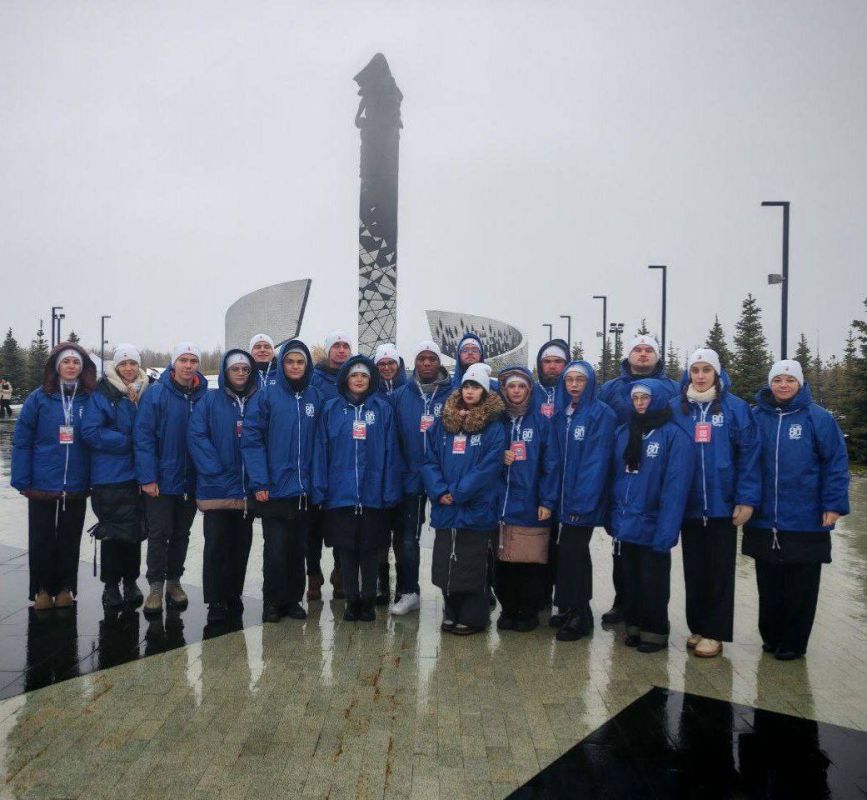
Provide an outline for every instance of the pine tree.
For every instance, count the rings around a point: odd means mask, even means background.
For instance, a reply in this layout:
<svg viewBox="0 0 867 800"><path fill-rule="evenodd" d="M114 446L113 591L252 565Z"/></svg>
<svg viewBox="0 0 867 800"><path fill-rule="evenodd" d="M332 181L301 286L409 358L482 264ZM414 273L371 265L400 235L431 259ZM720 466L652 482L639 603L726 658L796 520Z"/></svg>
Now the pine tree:
<svg viewBox="0 0 867 800"><path fill-rule="evenodd" d="M794 359L799 362L804 372L806 377L811 369L812 361L812 355L805 334L801 332L795 354Z"/></svg>
<svg viewBox="0 0 867 800"><path fill-rule="evenodd" d="M720 323L717 315L715 315L715 321L708 334L704 347L714 350L719 357L721 365L724 369L728 369L732 362L732 356L725 339L724 331Z"/></svg>
<svg viewBox="0 0 867 800"><path fill-rule="evenodd" d="M24 387L25 376L24 363L21 351L10 327L0 349L0 376L5 377L12 385L14 390L19 394Z"/></svg>
<svg viewBox="0 0 867 800"><path fill-rule="evenodd" d="M623 348L623 337L619 335L615 337L615 345L612 357L613 372L616 373L619 368L624 357Z"/></svg>
<svg viewBox="0 0 867 800"><path fill-rule="evenodd" d="M665 360L665 374L670 378L678 382L680 381L683 371L679 361L679 351L674 348L673 342L670 341Z"/></svg>
<svg viewBox="0 0 867 800"><path fill-rule="evenodd" d="M650 331L647 325L646 318L642 318L640 327L637 331L637 335L649 335Z"/></svg>
<svg viewBox="0 0 867 800"><path fill-rule="evenodd" d="M600 382L603 378L603 361L604 363L604 377L606 381L611 379L617 375L619 363L615 361L613 349L611 345L610 337L606 337L604 341L605 342L600 360L597 366L597 377Z"/></svg>
<svg viewBox="0 0 867 800"><path fill-rule="evenodd" d="M847 369L853 367L857 358L857 346L855 336L851 327L848 331L846 342L844 349L844 355L843 364Z"/></svg>
<svg viewBox="0 0 867 800"><path fill-rule="evenodd" d="M843 381L845 385L845 417L842 421L844 430L848 435L847 441L850 458L857 463L867 463L867 320L853 320L854 339L857 344L857 354L850 353L847 340L846 357L844 361L844 370ZM867 310L867 298L863 302Z"/></svg>
<svg viewBox="0 0 867 800"><path fill-rule="evenodd" d="M80 338L74 330L70 330L70 332L67 338L68 342L77 344L80 343Z"/></svg>
<svg viewBox="0 0 867 800"><path fill-rule="evenodd" d="M741 317L737 323L734 339L735 350L730 372L733 393L745 399L751 399L759 388L767 383L767 375L772 362L771 357L761 321L761 310L755 298L749 293L742 305Z"/></svg>
<svg viewBox="0 0 867 800"><path fill-rule="evenodd" d="M584 352L583 341L579 341L572 344L571 354L573 360L584 360Z"/></svg>
<svg viewBox="0 0 867 800"><path fill-rule="evenodd" d="M44 368L48 358L49 350L48 344L45 338L42 319L40 325L35 337L32 341L28 356L26 374L26 392L29 393L42 384Z"/></svg>

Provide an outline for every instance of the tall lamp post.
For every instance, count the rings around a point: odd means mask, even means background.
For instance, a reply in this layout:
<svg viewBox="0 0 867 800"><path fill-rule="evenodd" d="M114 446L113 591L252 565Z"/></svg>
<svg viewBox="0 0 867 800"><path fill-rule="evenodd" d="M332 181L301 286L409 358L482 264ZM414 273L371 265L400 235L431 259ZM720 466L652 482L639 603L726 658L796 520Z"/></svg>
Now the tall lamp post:
<svg viewBox="0 0 867 800"><path fill-rule="evenodd" d="M542 326L548 328L548 339L549 341L554 338L553 337L553 325L550 323L543 323Z"/></svg>
<svg viewBox="0 0 867 800"><path fill-rule="evenodd" d="M59 318L62 318L62 315L58 315L58 311L62 310L63 306L51 306L51 344L52 350L59 341Z"/></svg>
<svg viewBox="0 0 867 800"><path fill-rule="evenodd" d="M572 346L571 331L572 319L572 315L560 315L560 318L567 320L567 340L569 355L571 359Z"/></svg>
<svg viewBox="0 0 867 800"><path fill-rule="evenodd" d="M781 284L782 295L781 322L781 359L787 359L787 335L788 303L789 271L789 239L790 201L764 201L760 204L764 207L782 207L783 213L782 270L782 274L768 274L768 284Z"/></svg>
<svg viewBox="0 0 867 800"><path fill-rule="evenodd" d="M618 352L620 348L620 339L624 330L624 323L611 322L609 326L609 332L615 336L615 352Z"/></svg>
<svg viewBox="0 0 867 800"><path fill-rule="evenodd" d="M101 315L101 341L100 350L101 366L100 364L101 373L104 377L104 347L107 342L105 338L105 320L111 318L111 315Z"/></svg>
<svg viewBox="0 0 867 800"><path fill-rule="evenodd" d="M602 330L597 332L597 336L602 338L601 378L603 384L606 379L607 349L607 295L594 295L592 299L598 299L602 300L603 307L602 318Z"/></svg>
<svg viewBox="0 0 867 800"><path fill-rule="evenodd" d="M661 331L662 337L661 347L664 354L667 343L666 334L667 304L667 265L650 265L647 269L657 269L662 270L662 307L661 309L662 321Z"/></svg>

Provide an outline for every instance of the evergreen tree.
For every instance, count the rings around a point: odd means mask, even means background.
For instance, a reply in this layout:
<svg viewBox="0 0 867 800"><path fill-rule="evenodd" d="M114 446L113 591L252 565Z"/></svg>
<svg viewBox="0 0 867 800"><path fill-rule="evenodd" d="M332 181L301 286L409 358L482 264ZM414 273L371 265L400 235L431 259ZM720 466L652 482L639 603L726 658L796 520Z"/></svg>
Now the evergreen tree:
<svg viewBox="0 0 867 800"><path fill-rule="evenodd" d="M735 352L730 371L733 393L748 400L752 398L757 390L767 383L767 376L772 363L771 356L761 322L761 310L755 298L749 293L742 305L741 317L737 323L734 339Z"/></svg>
<svg viewBox="0 0 867 800"><path fill-rule="evenodd" d="M842 427L848 435L847 441L850 458L857 463L867 463L867 320L854 320L852 324L855 342L857 342L857 353L853 354L849 352L848 341L843 373L844 392L845 398L843 402L845 415ZM867 310L867 298L864 303Z"/></svg>
<svg viewBox="0 0 867 800"><path fill-rule="evenodd" d="M73 343L80 344L80 338L74 330L70 330L70 332L67 338L67 342Z"/></svg>
<svg viewBox="0 0 867 800"><path fill-rule="evenodd" d="M682 379L683 370L679 361L679 351L674 348L673 342L670 341L665 359L665 372L666 376L678 382Z"/></svg>
<svg viewBox="0 0 867 800"><path fill-rule="evenodd" d="M623 338L622 335L615 337L615 345L612 357L613 373L615 374L620 368L621 363L624 357L623 348Z"/></svg>
<svg viewBox="0 0 867 800"><path fill-rule="evenodd" d="M0 349L0 375L6 378L12 385L14 390L19 394L24 387L25 374L22 354L10 326Z"/></svg>
<svg viewBox="0 0 867 800"><path fill-rule="evenodd" d="M584 352L583 341L579 341L572 344L571 354L573 360L584 360Z"/></svg>
<svg viewBox="0 0 867 800"><path fill-rule="evenodd" d="M28 393L32 391L42 384L44 368L49 354L49 347L45 337L42 320L40 320L40 325L35 337L32 341L28 356L26 374L26 392Z"/></svg>
<svg viewBox="0 0 867 800"><path fill-rule="evenodd" d="M799 362L804 372L807 377L812 364L812 356L805 334L801 332L795 354L794 359Z"/></svg>
<svg viewBox="0 0 867 800"><path fill-rule="evenodd" d="M826 376L824 365L819 351L818 350L808 369L805 373L811 386L813 400L820 405L827 408L828 398L825 391Z"/></svg>
<svg viewBox="0 0 867 800"><path fill-rule="evenodd" d="M721 365L724 369L728 369L732 362L732 355L726 342L723 328L718 319L718 315L715 315L715 321L708 334L704 347L714 350L719 357Z"/></svg>
<svg viewBox="0 0 867 800"><path fill-rule="evenodd" d="M844 350L843 364L847 369L853 367L857 358L857 346L855 336L852 328L849 328Z"/></svg>
<svg viewBox="0 0 867 800"><path fill-rule="evenodd" d="M640 327L637 331L637 335L649 335L650 331L647 325L646 318L642 318Z"/></svg>
<svg viewBox="0 0 867 800"><path fill-rule="evenodd" d="M611 379L616 376L618 372L619 362L615 362L613 349L611 345L610 337L605 337L604 342L603 352L597 367L597 379L601 382L603 378L603 361L605 366L604 373L604 377L606 381Z"/></svg>

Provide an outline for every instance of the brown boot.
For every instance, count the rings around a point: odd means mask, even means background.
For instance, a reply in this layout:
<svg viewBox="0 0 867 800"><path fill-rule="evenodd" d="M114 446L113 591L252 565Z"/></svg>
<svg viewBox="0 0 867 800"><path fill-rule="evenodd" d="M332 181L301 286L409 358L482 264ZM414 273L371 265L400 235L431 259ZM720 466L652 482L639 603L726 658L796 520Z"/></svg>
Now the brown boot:
<svg viewBox="0 0 867 800"><path fill-rule="evenodd" d="M144 603L143 610L145 614L157 614L162 612L163 604L163 596L164 584L160 581L150 583L149 593Z"/></svg>
<svg viewBox="0 0 867 800"><path fill-rule="evenodd" d="M71 607L75 604L75 600L70 590L64 589L57 594L54 601L54 608L67 608Z"/></svg>
<svg viewBox="0 0 867 800"><path fill-rule="evenodd" d="M54 605L54 599L44 590L40 590L36 595L34 599L33 608L38 611L50 610Z"/></svg>
<svg viewBox="0 0 867 800"><path fill-rule="evenodd" d="M346 596L343 589L342 582L342 577L340 569L334 568L330 576L330 581L333 587L333 599L345 599Z"/></svg>
<svg viewBox="0 0 867 800"><path fill-rule="evenodd" d="M308 601L320 601L322 597L321 592L321 588L324 583L324 577L320 574L316 575L308 575L308 582L307 597Z"/></svg>
<svg viewBox="0 0 867 800"><path fill-rule="evenodd" d="M166 585L166 602L168 606L181 609L186 608L188 604L188 597L178 580L169 580Z"/></svg>

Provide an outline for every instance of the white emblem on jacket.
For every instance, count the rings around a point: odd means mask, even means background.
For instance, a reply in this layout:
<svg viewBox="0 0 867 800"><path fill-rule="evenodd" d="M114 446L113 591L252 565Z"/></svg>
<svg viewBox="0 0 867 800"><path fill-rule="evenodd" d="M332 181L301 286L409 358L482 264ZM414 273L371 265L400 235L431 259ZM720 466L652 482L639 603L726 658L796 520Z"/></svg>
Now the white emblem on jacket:
<svg viewBox="0 0 867 800"><path fill-rule="evenodd" d="M308 417L313 417L315 413L315 408L313 403L305 403L305 412Z"/></svg>
<svg viewBox="0 0 867 800"><path fill-rule="evenodd" d="M375 411L369 410L365 412L365 421L367 425L371 425L375 423L376 419Z"/></svg>
<svg viewBox="0 0 867 800"><path fill-rule="evenodd" d="M660 446L659 442L652 442L648 444L646 451L646 455L651 458L655 458L659 454Z"/></svg>
<svg viewBox="0 0 867 800"><path fill-rule="evenodd" d="M585 437L585 426L581 425L575 425L573 436L575 441L583 441Z"/></svg>
<svg viewBox="0 0 867 800"><path fill-rule="evenodd" d="M522 440L525 442L532 442L534 433L532 428L522 430Z"/></svg>
<svg viewBox="0 0 867 800"><path fill-rule="evenodd" d="M470 445L472 446L476 446L481 444L482 436L481 434L474 434L471 436Z"/></svg>
<svg viewBox="0 0 867 800"><path fill-rule="evenodd" d="M713 426L718 427L722 427L724 423L724 416L723 412L718 414L714 414L711 418Z"/></svg>
<svg viewBox="0 0 867 800"><path fill-rule="evenodd" d="M443 403L436 403L433 407L433 413L435 417L440 417L442 412L443 407Z"/></svg>
<svg viewBox="0 0 867 800"><path fill-rule="evenodd" d="M802 433L802 424L791 424L789 428L789 440L797 440L801 439Z"/></svg>

